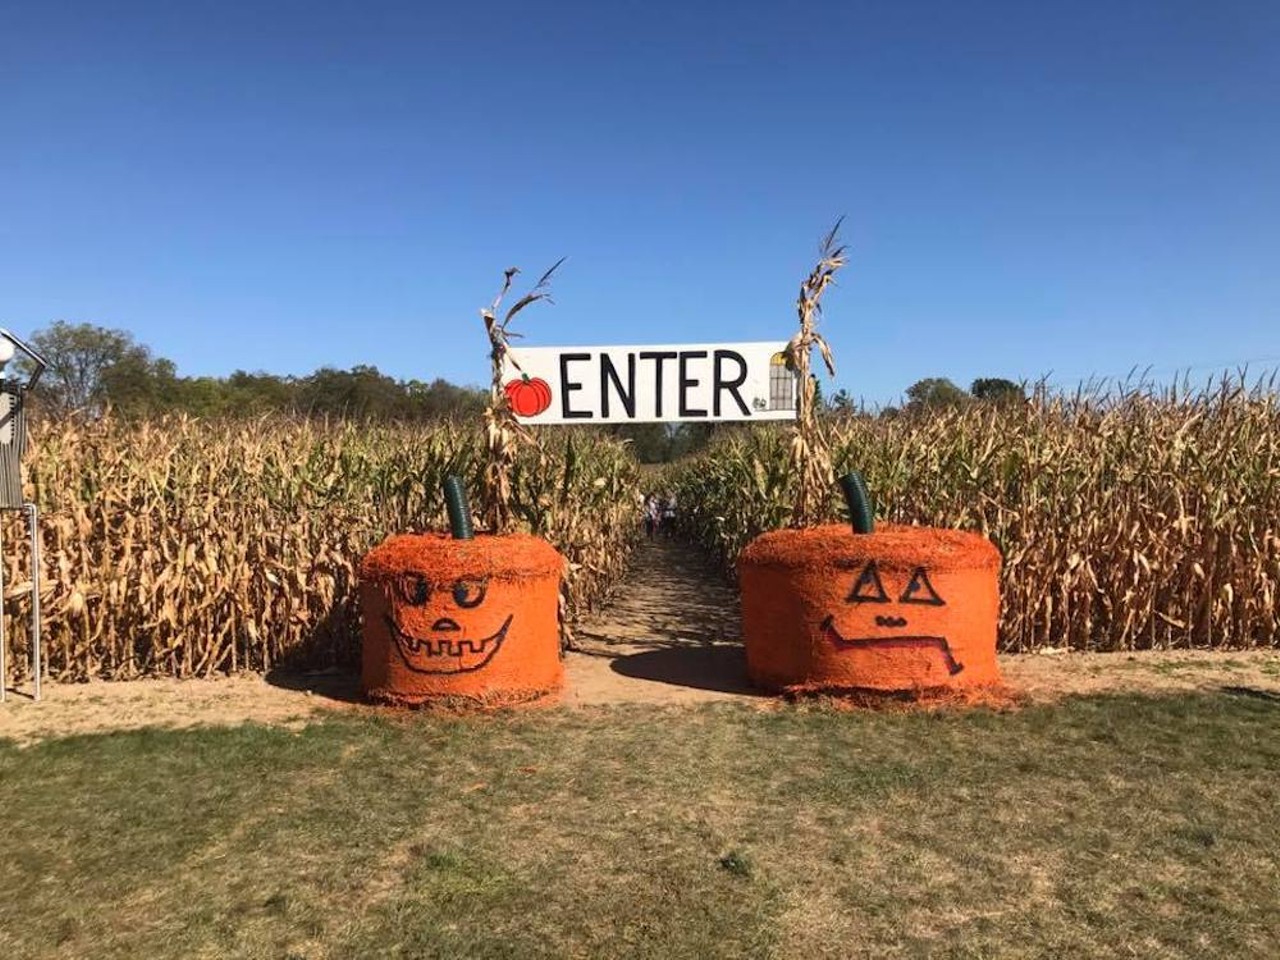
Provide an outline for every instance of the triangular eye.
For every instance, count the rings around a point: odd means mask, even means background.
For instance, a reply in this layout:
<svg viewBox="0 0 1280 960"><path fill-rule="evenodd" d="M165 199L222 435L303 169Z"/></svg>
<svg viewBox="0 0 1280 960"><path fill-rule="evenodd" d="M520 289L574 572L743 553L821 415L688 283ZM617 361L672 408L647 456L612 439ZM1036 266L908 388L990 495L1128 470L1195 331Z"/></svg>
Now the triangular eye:
<svg viewBox="0 0 1280 960"><path fill-rule="evenodd" d="M930 582L926 570L922 567L917 567L914 572L912 578L900 599L901 604L945 605L945 601L940 597Z"/></svg>
<svg viewBox="0 0 1280 960"><path fill-rule="evenodd" d="M889 599L881 582L875 561L871 560L866 564L861 573L846 601L854 603L861 602L867 602L888 603Z"/></svg>

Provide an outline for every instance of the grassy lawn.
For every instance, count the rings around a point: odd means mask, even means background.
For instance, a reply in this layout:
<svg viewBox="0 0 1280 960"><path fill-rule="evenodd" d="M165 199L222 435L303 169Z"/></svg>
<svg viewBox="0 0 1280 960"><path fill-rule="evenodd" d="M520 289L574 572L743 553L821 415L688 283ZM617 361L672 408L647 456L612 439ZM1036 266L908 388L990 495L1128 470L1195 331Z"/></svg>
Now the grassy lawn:
<svg viewBox="0 0 1280 960"><path fill-rule="evenodd" d="M1078 699L1008 714L844 714L816 707L568 710L482 718L338 716L297 731L259 726L179 732L144 731L49 741L24 750L0 744L0 954L29 957L845 957L854 956L1259 957L1280 956L1280 702L1223 695Z"/></svg>

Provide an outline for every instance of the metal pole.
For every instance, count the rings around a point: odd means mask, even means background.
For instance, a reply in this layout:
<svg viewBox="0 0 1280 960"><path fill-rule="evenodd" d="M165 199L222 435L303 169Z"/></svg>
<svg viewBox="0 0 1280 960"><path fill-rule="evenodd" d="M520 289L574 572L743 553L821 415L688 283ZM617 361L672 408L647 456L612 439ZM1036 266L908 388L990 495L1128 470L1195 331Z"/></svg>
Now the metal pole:
<svg viewBox="0 0 1280 960"><path fill-rule="evenodd" d="M38 702L41 698L41 621L40 598L40 551L37 504L30 502L25 505L29 514L31 545L31 572L32 584L31 607L31 635L34 687L34 699Z"/></svg>
<svg viewBox="0 0 1280 960"><path fill-rule="evenodd" d="M4 626L3 596L4 590L3 574L4 570L2 545L0 548L0 703L4 702L6 698L7 670L7 657L6 638Z"/></svg>

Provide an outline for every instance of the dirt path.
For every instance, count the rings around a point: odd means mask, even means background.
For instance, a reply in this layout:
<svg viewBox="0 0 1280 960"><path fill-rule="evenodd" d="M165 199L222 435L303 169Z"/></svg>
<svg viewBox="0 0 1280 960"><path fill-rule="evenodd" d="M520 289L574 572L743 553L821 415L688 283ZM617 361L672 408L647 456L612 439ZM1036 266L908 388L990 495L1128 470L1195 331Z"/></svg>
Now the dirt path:
<svg viewBox="0 0 1280 960"><path fill-rule="evenodd" d="M0 741L11 739L23 744L50 737L155 727L233 726L247 721L283 725L300 725L319 710L342 705L340 700L323 697L312 692L273 685L257 675L200 680L150 679L117 682L45 683L41 702L32 702L28 688L17 692L10 689L7 702L0 705Z"/></svg>
<svg viewBox="0 0 1280 960"><path fill-rule="evenodd" d="M659 540L644 543L636 553L627 577L609 603L577 629L576 648L566 659L568 682L567 703L578 704L621 702L690 703L758 696L748 683L740 640L738 595L731 585L696 551L683 544Z"/></svg>
<svg viewBox="0 0 1280 960"><path fill-rule="evenodd" d="M740 639L737 592L698 554L683 545L659 542L641 547L626 580L605 607L577 628L577 647L566 659L567 687L562 699L566 706L581 707L626 703L675 705L728 700L771 703L749 687ZM358 705L358 677L328 675L265 680L256 676L204 681L151 680L84 684L46 684L44 701L34 704L25 693L13 693L0 708L0 739L28 743L48 737L155 726L232 725L248 721L290 725L301 724L319 712L373 709ZM1000 663L1007 682L1039 702L1068 695L1119 692L1171 693L1201 690L1280 700L1280 650L1213 652L1195 651L1001 656Z"/></svg>

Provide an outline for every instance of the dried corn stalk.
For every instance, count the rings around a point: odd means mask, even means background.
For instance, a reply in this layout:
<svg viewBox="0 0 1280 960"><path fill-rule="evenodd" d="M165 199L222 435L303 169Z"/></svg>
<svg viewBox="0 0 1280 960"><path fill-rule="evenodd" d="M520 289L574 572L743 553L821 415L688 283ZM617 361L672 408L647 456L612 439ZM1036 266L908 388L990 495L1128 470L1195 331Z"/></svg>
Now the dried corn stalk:
<svg viewBox="0 0 1280 960"><path fill-rule="evenodd" d="M797 416L790 447L790 466L797 479L796 494L790 520L791 527L812 526L822 521L833 479L829 442L816 410L816 379L810 372L811 349L817 345L830 376L835 376L834 358L826 339L815 329L821 314L821 297L834 280L836 272L847 263L844 246L839 244L837 233L844 218L840 218L821 242L819 262L801 284L797 304L800 329L787 346L788 365L797 376Z"/></svg>
<svg viewBox="0 0 1280 960"><path fill-rule="evenodd" d="M539 301L551 302L549 285L552 274L565 259L561 258L539 280L531 290L515 302L499 320L498 311L520 269L515 267L506 269L502 288L490 306L481 309L481 313L491 345L491 381L490 402L485 414L486 462L481 486L480 507L481 521L493 534L509 533L515 526L512 479L520 447L525 446L540 452L540 446L535 436L517 420L510 406L502 381L504 361L509 350L509 340L521 336L509 329L509 324L523 309Z"/></svg>

